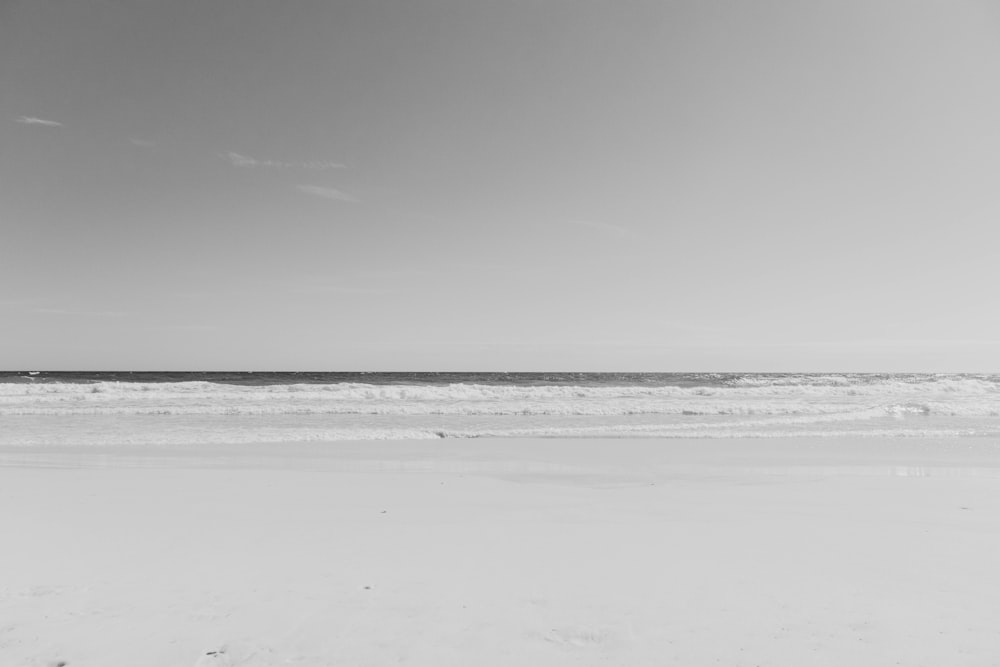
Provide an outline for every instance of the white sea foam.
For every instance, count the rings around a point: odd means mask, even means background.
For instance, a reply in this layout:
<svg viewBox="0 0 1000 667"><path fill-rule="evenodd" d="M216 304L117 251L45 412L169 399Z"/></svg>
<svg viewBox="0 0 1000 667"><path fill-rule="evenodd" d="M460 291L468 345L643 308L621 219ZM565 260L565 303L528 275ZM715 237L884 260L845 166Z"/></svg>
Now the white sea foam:
<svg viewBox="0 0 1000 667"><path fill-rule="evenodd" d="M236 414L257 415L280 414L517 415L623 415L632 414L743 415L826 414L863 409L881 409L887 414L899 413L1000 416L1000 386L993 382L971 378L951 378L930 382L882 381L863 384L846 382L844 377L832 376L827 380L808 375L810 382L794 383L790 378L764 379L754 377L725 386L539 386L456 384L442 385L378 385L358 383L249 386L202 382L152 383L103 382L90 383L0 384L0 415L61 414Z"/></svg>
<svg viewBox="0 0 1000 667"><path fill-rule="evenodd" d="M242 385L194 381L184 382L0 383L0 444L63 443L114 443L125 444L462 437L497 436L746 437L784 435L827 435L836 433L910 435L979 435L1000 433L1000 386L995 378L970 376L830 376L748 376L701 386L470 384L369 384L365 383Z"/></svg>

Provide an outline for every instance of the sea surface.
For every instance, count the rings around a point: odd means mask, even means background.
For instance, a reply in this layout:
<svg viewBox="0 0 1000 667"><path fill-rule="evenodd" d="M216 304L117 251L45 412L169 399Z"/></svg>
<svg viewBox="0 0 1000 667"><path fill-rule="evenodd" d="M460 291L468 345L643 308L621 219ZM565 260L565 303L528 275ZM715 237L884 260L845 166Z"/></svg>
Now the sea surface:
<svg viewBox="0 0 1000 667"><path fill-rule="evenodd" d="M417 438L526 437L733 438L819 436L927 437L1000 436L1000 374L752 374L730 373L385 373L83 372L0 372L0 445L135 445L317 441Z"/></svg>

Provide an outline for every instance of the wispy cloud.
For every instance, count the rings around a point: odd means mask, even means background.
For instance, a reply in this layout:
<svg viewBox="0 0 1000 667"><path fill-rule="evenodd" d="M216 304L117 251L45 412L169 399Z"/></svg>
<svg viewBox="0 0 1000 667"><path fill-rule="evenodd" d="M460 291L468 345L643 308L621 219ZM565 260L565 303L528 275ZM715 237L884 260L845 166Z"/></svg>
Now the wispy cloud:
<svg viewBox="0 0 1000 667"><path fill-rule="evenodd" d="M638 238L638 235L633 231L629 229L615 225L587 220L569 220L568 224L592 229L625 238Z"/></svg>
<svg viewBox="0 0 1000 667"><path fill-rule="evenodd" d="M384 286L368 284L359 284L363 276L357 275L353 276L305 276L288 283L288 289L293 292L312 294L347 294L366 295L389 294L399 292L401 288L393 286Z"/></svg>
<svg viewBox="0 0 1000 667"><path fill-rule="evenodd" d="M30 125L38 125L52 127L63 127L62 123L56 121L44 119L36 117L26 116L21 116L16 119L18 123Z"/></svg>
<svg viewBox="0 0 1000 667"><path fill-rule="evenodd" d="M129 141L132 145L139 147L146 148L151 148L156 146L156 143L153 141L141 139L134 138L130 138Z"/></svg>
<svg viewBox="0 0 1000 667"><path fill-rule="evenodd" d="M894 350L901 348L945 348L969 346L1000 346L1000 340L992 339L863 339L857 340L798 341L770 343L764 345L783 347L850 348L889 348Z"/></svg>
<svg viewBox="0 0 1000 667"><path fill-rule="evenodd" d="M353 196L336 189L321 186L309 185L297 185L295 188L304 193L322 197L328 199L354 203L361 201Z"/></svg>
<svg viewBox="0 0 1000 667"><path fill-rule="evenodd" d="M162 327L167 330L186 332L206 332L219 330L218 325L202 324L173 324Z"/></svg>
<svg viewBox="0 0 1000 667"><path fill-rule="evenodd" d="M347 286L328 285L320 287L304 287L299 291L306 292L310 292L344 294L366 294L370 295L381 294L390 294L400 291L395 289L387 288Z"/></svg>
<svg viewBox="0 0 1000 667"><path fill-rule="evenodd" d="M290 162L267 159L260 159L233 152L219 154L224 159L230 162L234 167L247 168L301 169L323 171L333 169L342 169L347 167L343 164L331 161L296 161Z"/></svg>
<svg viewBox="0 0 1000 667"><path fill-rule="evenodd" d="M69 316L85 316L108 317L125 317L127 313L120 311L92 311L58 308L44 307L32 309L34 313L46 315Z"/></svg>

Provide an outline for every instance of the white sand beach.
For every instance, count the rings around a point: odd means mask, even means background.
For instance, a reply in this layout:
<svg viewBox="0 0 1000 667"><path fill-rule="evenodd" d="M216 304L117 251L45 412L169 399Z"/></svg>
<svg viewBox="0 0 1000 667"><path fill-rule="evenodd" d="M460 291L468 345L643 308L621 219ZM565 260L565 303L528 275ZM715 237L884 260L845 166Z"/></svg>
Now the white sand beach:
<svg viewBox="0 0 1000 667"><path fill-rule="evenodd" d="M722 440L497 439L138 448L2 448L0 454L0 665L15 667L119 667L416 665L421 666L754 665L1000 665L1000 443L993 439L788 439Z"/></svg>

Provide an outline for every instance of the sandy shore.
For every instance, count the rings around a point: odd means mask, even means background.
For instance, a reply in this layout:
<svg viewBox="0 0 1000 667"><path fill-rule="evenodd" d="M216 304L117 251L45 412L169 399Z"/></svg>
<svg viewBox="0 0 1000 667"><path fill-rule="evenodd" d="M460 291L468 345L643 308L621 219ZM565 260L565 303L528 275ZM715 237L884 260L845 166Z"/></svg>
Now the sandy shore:
<svg viewBox="0 0 1000 667"><path fill-rule="evenodd" d="M13 666L122 667L187 667L207 665L417 665L421 666L580 665L1000 665L1000 443L992 439L934 440L590 440L564 439L330 443L200 448L0 449L0 664Z"/></svg>

